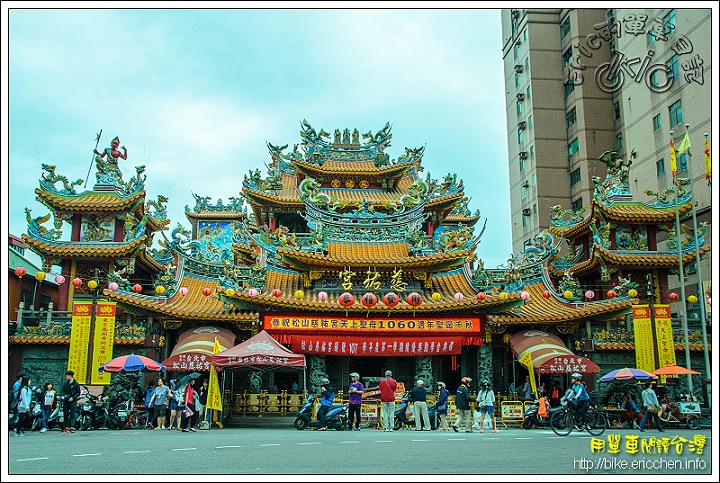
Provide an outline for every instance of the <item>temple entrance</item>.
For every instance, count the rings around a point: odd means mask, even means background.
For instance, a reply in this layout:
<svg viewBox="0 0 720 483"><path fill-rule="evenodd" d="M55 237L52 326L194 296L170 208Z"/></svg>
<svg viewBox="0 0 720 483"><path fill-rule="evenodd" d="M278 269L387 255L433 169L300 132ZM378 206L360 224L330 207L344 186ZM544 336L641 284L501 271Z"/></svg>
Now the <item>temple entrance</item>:
<svg viewBox="0 0 720 483"><path fill-rule="evenodd" d="M387 357L353 357L349 359L349 372L358 372L366 387L368 386L372 387L376 386L380 379L384 378L384 374L388 367ZM366 382L366 378L370 378L370 381Z"/></svg>

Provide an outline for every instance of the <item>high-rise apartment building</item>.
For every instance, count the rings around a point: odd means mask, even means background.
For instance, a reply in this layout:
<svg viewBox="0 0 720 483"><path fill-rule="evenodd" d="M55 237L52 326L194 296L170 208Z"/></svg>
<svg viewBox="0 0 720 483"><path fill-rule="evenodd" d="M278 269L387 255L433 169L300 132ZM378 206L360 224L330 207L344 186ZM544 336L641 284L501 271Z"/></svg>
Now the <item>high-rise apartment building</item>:
<svg viewBox="0 0 720 483"><path fill-rule="evenodd" d="M687 123L691 149L677 156L677 177L689 178L692 171L698 225L711 219L711 189L706 179L704 153L706 134L711 132L711 9L660 9L626 8L620 9L515 9L501 11L509 157L513 253L520 253L532 236L550 226L551 207L558 205L576 211L592 202L594 176L604 179L607 166L597 158L613 148L621 159L633 158L629 179L629 188L635 200L654 201L644 190L660 192L673 186L670 159L670 139L679 147L683 140ZM701 263L703 280L711 280L710 258ZM694 267L688 267L687 286L694 286ZM686 218L681 223L692 228L692 218ZM706 244L711 244L710 230L706 230Z"/></svg>

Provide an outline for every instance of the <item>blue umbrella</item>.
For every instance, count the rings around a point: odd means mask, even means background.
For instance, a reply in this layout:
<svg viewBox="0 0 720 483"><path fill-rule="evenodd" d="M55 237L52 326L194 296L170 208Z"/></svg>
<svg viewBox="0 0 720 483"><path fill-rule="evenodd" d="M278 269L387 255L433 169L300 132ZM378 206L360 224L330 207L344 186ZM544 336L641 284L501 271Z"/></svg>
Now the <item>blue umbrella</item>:
<svg viewBox="0 0 720 483"><path fill-rule="evenodd" d="M628 367L612 371L601 378L599 382L624 381L639 381L654 380L658 379L658 376L640 369L634 368L626 368Z"/></svg>
<svg viewBox="0 0 720 483"><path fill-rule="evenodd" d="M130 355L119 356L109 361L98 368L98 372L125 372L148 371L165 371L166 367L158 362L141 355L130 354Z"/></svg>

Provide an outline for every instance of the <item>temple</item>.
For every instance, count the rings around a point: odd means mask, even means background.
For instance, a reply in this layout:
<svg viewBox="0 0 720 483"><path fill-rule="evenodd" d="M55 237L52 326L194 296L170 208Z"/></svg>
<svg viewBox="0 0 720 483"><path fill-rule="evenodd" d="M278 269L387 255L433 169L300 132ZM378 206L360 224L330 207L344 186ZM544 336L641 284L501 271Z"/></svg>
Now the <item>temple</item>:
<svg viewBox="0 0 720 483"><path fill-rule="evenodd" d="M298 144L278 146L268 143L269 163L238 180L239 194L225 202L193 193L195 206L184 206L189 228L166 219L167 196L146 201L144 166L126 183L117 165L110 169L99 155L95 188L78 193L76 186L47 166L35 193L54 218L54 228L43 227L51 215L32 219L30 209L24 243L43 258L44 271L58 265L68 283L60 284L57 310L67 315L75 303L91 300L115 305L115 334L131 334L132 341L116 338L112 356L136 351L167 362L169 371L207 370L210 351L191 340L216 333L228 347L264 330L293 351L307 355L308 390L318 391L320 378L327 377L339 388L353 370L373 382L389 369L407 385L421 378L429 388L438 379L455 388L463 376L489 380L498 391L528 372L516 359L529 357L536 373L545 376L577 371L597 374L636 363L633 305L668 303L667 275L678 272L678 251L687 265L695 259L694 239L679 236L675 227L675 197L681 216L691 209L691 197L682 184L676 193L647 193L645 201L635 201L626 181L631 164L607 152L599 158L609 166L606 179L597 179L592 206L572 213L555 206L551 230L538 234L522 251L497 268L487 268L477 253L486 228L479 211L471 212L462 179L452 172L435 179L423 167L424 147L408 148L394 160L388 154L392 138L390 122L374 133L345 128L319 132L303 119ZM40 354L51 345L55 348L43 362L59 374L67 368L70 326L49 321L32 328L20 325L10 340L16 362L26 368L31 354ZM295 373L239 374L226 388L228 396L273 387L287 388L300 377ZM694 368L702 365L702 342L694 332L690 339ZM522 340L546 337L560 340L549 349L536 344L521 350ZM683 352L685 339L675 323L671 340L677 353ZM86 282L98 279L101 288L93 292ZM70 224L70 236L62 240L63 224ZM700 236L700 255L710 251Z"/></svg>

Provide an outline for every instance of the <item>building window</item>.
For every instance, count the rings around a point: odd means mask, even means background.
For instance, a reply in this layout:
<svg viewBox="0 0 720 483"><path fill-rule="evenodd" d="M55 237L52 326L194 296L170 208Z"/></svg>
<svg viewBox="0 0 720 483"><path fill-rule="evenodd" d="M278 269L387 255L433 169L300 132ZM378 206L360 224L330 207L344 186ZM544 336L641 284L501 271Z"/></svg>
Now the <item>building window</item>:
<svg viewBox="0 0 720 483"><path fill-rule="evenodd" d="M521 144L524 142L524 131L522 130L518 130L518 143Z"/></svg>
<svg viewBox="0 0 720 483"><path fill-rule="evenodd" d="M614 104L614 110L615 118L616 120L620 119L620 106L619 101L616 101Z"/></svg>
<svg viewBox="0 0 720 483"><path fill-rule="evenodd" d="M522 108L522 102L518 101L517 102L517 114L520 115L521 115L523 111Z"/></svg>
<svg viewBox="0 0 720 483"><path fill-rule="evenodd" d="M570 81L564 84L564 91L565 97L568 97L574 90L574 83L571 81Z"/></svg>
<svg viewBox="0 0 720 483"><path fill-rule="evenodd" d="M526 181L521 188L521 199L523 199L523 200L527 198L528 190L528 185Z"/></svg>
<svg viewBox="0 0 720 483"><path fill-rule="evenodd" d="M571 125L573 125L577 120L577 116L576 107L573 107L570 111L566 113L566 128L569 129Z"/></svg>
<svg viewBox="0 0 720 483"><path fill-rule="evenodd" d="M678 172L683 172L687 170L687 161L686 152L681 153L677 158L677 164Z"/></svg>
<svg viewBox="0 0 720 483"><path fill-rule="evenodd" d="M519 47L520 46L516 45L514 47L514 59L517 59L519 56Z"/></svg>
<svg viewBox="0 0 720 483"><path fill-rule="evenodd" d="M577 184L581 179L581 172L580 168L578 168L573 171L572 172L570 178L571 182L571 186Z"/></svg>
<svg viewBox="0 0 720 483"><path fill-rule="evenodd" d="M668 79L675 79L679 77L678 55L676 54L671 57L666 63L666 70Z"/></svg>
<svg viewBox="0 0 720 483"><path fill-rule="evenodd" d="M534 158L534 152L535 154L534 146L531 146L530 149L530 154L531 158Z"/></svg>
<svg viewBox="0 0 720 483"><path fill-rule="evenodd" d="M527 41L528 37L528 33L527 29L528 28L524 29L523 34L523 40Z"/></svg>
<svg viewBox="0 0 720 483"><path fill-rule="evenodd" d="M614 38L609 44L610 54L611 58L612 57L615 55L616 51L616 43Z"/></svg>
<svg viewBox="0 0 720 483"><path fill-rule="evenodd" d="M525 66L526 72L529 72L529 57L526 57L525 62Z"/></svg>
<svg viewBox="0 0 720 483"><path fill-rule="evenodd" d="M661 121L660 114L659 114L653 117L653 130L656 131L662 127L661 125Z"/></svg>
<svg viewBox="0 0 720 483"><path fill-rule="evenodd" d="M523 214L522 219L522 225L523 227L527 227L529 224L529 216L524 216Z"/></svg>
<svg viewBox="0 0 720 483"><path fill-rule="evenodd" d="M623 145L623 142L622 133L618 133L616 136L617 144L617 149L618 151L622 149Z"/></svg>
<svg viewBox="0 0 720 483"><path fill-rule="evenodd" d="M531 114L528 119L529 128L530 127L534 126L533 125L533 117Z"/></svg>
<svg viewBox="0 0 720 483"><path fill-rule="evenodd" d="M656 162L656 168L657 176L660 177L660 176L665 174L665 165L664 158L662 158Z"/></svg>
<svg viewBox="0 0 720 483"><path fill-rule="evenodd" d="M675 14L675 10L673 8L663 19L663 23L664 31L665 35L669 35L675 30L676 26Z"/></svg>
<svg viewBox="0 0 720 483"><path fill-rule="evenodd" d="M568 156L571 156L576 153L579 149L579 145L578 138L576 138L569 144L568 145Z"/></svg>
<svg viewBox="0 0 720 483"><path fill-rule="evenodd" d="M525 165L525 161L524 159L520 159L519 162L519 167L521 172L524 171Z"/></svg>
<svg viewBox="0 0 720 483"><path fill-rule="evenodd" d="M570 18L568 17L561 25L560 30L561 40L563 40L567 35L570 31Z"/></svg>
<svg viewBox="0 0 720 483"><path fill-rule="evenodd" d="M531 181L533 186L537 185L536 184L536 176L537 175L533 174L531 176Z"/></svg>
<svg viewBox="0 0 720 483"><path fill-rule="evenodd" d="M682 102L683 101L679 100L672 104L669 108L669 113L670 127L673 127L683 122L682 109Z"/></svg>
<svg viewBox="0 0 720 483"><path fill-rule="evenodd" d="M563 55L563 67L565 67L571 62L572 58L572 48L568 48L566 52Z"/></svg>
<svg viewBox="0 0 720 483"><path fill-rule="evenodd" d="M521 74L517 73L515 74L516 86L517 87L519 87L520 86L522 82L522 78Z"/></svg>
<svg viewBox="0 0 720 483"><path fill-rule="evenodd" d="M534 204L533 207L533 214L537 215L537 204Z"/></svg>
<svg viewBox="0 0 720 483"><path fill-rule="evenodd" d="M572 207L573 212L576 212L582 209L583 206L582 197L577 199L572 202Z"/></svg>
<svg viewBox="0 0 720 483"><path fill-rule="evenodd" d="M531 88L529 85L527 88L527 100L530 101L531 97Z"/></svg>

